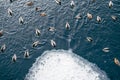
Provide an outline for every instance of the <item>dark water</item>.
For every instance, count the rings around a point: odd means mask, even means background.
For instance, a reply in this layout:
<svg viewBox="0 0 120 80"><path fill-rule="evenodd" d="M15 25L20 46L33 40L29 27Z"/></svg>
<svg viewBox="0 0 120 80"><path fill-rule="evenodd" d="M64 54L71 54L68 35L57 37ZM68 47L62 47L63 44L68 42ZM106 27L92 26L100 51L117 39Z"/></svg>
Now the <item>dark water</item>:
<svg viewBox="0 0 120 80"><path fill-rule="evenodd" d="M113 61L114 57L118 58L120 61L120 6L120 1L118 0L113 0L114 6L110 9L108 6L109 0L98 0L94 3L93 3L89 0L75 0L76 7L73 9L70 8L70 1L68 0L62 0L62 4L61 6L56 4L54 0L31 0L35 2L33 6L26 6L26 4L25 3L30 0L17 0L11 3L7 0L0 0L0 29L4 30L4 36L0 37L0 45L4 44L5 43L7 47L5 51L5 52L0 54L0 80L24 80L25 75L27 74L29 69L35 61L37 57L41 55L45 50L49 50L53 49L50 44L50 40L53 39L56 41L57 45L58 46L54 49L63 49L68 50L70 47L73 51L73 52L83 57L93 63L97 64L98 67L106 72L108 76L111 80L120 80L119 73L120 75L120 67L116 65L115 65ZM30 54L30 58L28 59L24 59L23 57L24 51L29 48ZM18 58L17 62L12 64L11 59L11 58L13 54L17 54ZM32 42L39 40L42 44L37 47L33 48L32 47ZM42 36L38 37L35 35L35 28L39 28L41 31L41 35ZM71 24L71 29L68 31L65 30L65 25L67 21ZM56 32L52 33L47 30L50 26L54 26L56 28ZM10 8L13 10L14 14L12 17L8 16L7 9ZM86 15L89 12L94 15L92 20L88 20L86 16ZM80 12L82 15L82 19L78 20L74 19L74 17ZM18 18L21 16L25 19L23 20L25 21L23 25L19 24ZM87 42L86 39L87 36L90 36L95 40L91 43ZM110 48L110 52L109 53L105 53L101 50L105 47L109 47ZM99 23L95 20L97 15L101 16L102 20L103 21ZM117 21L113 21L110 16L112 15L116 15L118 17ZM39 16L41 12L46 12L47 16L43 17ZM37 12L35 11L35 7L41 7L41 11ZM71 40L70 42L68 41Z"/></svg>

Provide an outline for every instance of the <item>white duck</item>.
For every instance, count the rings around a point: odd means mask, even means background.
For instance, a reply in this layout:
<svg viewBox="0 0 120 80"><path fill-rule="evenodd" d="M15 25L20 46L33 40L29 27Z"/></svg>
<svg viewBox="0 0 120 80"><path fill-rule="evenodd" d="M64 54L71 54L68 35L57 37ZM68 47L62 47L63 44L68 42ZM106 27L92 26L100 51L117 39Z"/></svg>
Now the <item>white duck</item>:
<svg viewBox="0 0 120 80"><path fill-rule="evenodd" d="M1 47L1 52L4 52L6 48L6 45L4 43Z"/></svg>
<svg viewBox="0 0 120 80"><path fill-rule="evenodd" d="M39 36L41 33L39 29L35 29L36 36L37 34Z"/></svg>
<svg viewBox="0 0 120 80"><path fill-rule="evenodd" d="M51 46L56 47L56 42L54 40L50 40Z"/></svg>
<svg viewBox="0 0 120 80"><path fill-rule="evenodd" d="M70 25L67 21L65 27L66 29L70 29Z"/></svg>
<svg viewBox="0 0 120 80"><path fill-rule="evenodd" d="M36 42L33 42L32 46L35 47L41 42L38 41L34 41Z"/></svg>
<svg viewBox="0 0 120 80"><path fill-rule="evenodd" d="M70 5L72 9L75 5L75 2L72 0L70 4Z"/></svg>
<svg viewBox="0 0 120 80"><path fill-rule="evenodd" d="M107 52L109 52L111 50L107 47L106 47L102 49L102 51Z"/></svg>
<svg viewBox="0 0 120 80"><path fill-rule="evenodd" d="M88 42L92 42L94 40L90 37L88 37L86 38Z"/></svg>
<svg viewBox="0 0 120 80"><path fill-rule="evenodd" d="M15 62L16 62L17 58L16 54L15 53L12 57L12 61Z"/></svg>
<svg viewBox="0 0 120 80"><path fill-rule="evenodd" d="M92 14L88 13L87 12L87 17L90 19L92 19Z"/></svg>
<svg viewBox="0 0 120 80"><path fill-rule="evenodd" d="M61 5L61 0L55 0L56 3L60 5Z"/></svg>
<svg viewBox="0 0 120 80"><path fill-rule="evenodd" d="M19 17L19 23L22 24L24 23L24 21L22 17Z"/></svg>
<svg viewBox="0 0 120 80"><path fill-rule="evenodd" d="M102 20L100 16L97 16L97 21L100 22Z"/></svg>
<svg viewBox="0 0 120 80"><path fill-rule="evenodd" d="M13 15L13 11L9 8L8 9L8 13L11 17Z"/></svg>
<svg viewBox="0 0 120 80"><path fill-rule="evenodd" d="M29 51L27 49L24 53L24 58L30 57L29 56Z"/></svg>
<svg viewBox="0 0 120 80"><path fill-rule="evenodd" d="M111 0L109 3L109 7L110 9L113 5L113 2Z"/></svg>

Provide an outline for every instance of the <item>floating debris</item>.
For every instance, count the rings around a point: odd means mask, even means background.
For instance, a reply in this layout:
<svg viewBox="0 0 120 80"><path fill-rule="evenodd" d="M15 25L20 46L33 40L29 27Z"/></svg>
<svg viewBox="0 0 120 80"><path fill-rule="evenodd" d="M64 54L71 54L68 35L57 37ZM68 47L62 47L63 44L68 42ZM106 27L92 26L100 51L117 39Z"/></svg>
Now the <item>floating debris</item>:
<svg viewBox="0 0 120 80"><path fill-rule="evenodd" d="M109 52L111 50L107 47L106 47L101 50L104 52Z"/></svg>
<svg viewBox="0 0 120 80"><path fill-rule="evenodd" d="M13 11L9 8L8 9L8 13L11 17L13 15Z"/></svg>
<svg viewBox="0 0 120 80"><path fill-rule="evenodd" d="M117 20L117 16L112 15L111 17L114 21Z"/></svg>
<svg viewBox="0 0 120 80"><path fill-rule="evenodd" d="M0 37L3 36L3 30L0 30Z"/></svg>
<svg viewBox="0 0 120 80"><path fill-rule="evenodd" d="M75 4L76 3L72 0L70 4L71 8L74 8Z"/></svg>
<svg viewBox="0 0 120 80"><path fill-rule="evenodd" d="M16 62L17 58L16 54L15 53L12 57L12 61L15 62Z"/></svg>
<svg viewBox="0 0 120 80"><path fill-rule="evenodd" d="M56 3L60 5L61 5L61 0L55 0Z"/></svg>
<svg viewBox="0 0 120 80"><path fill-rule="evenodd" d="M34 41L36 42L33 42L32 46L35 47L41 42L38 41Z"/></svg>
<svg viewBox="0 0 120 80"><path fill-rule="evenodd" d="M65 27L66 29L70 29L70 25L67 21Z"/></svg>
<svg viewBox="0 0 120 80"><path fill-rule="evenodd" d="M90 37L88 37L86 38L88 42L92 42L94 40Z"/></svg>
<svg viewBox="0 0 120 80"><path fill-rule="evenodd" d="M51 46L56 47L56 42L54 40L50 40L51 44Z"/></svg>
<svg viewBox="0 0 120 80"><path fill-rule="evenodd" d="M40 12L40 16L44 16L43 17L48 15L44 12L42 12L41 14Z"/></svg>
<svg viewBox="0 0 120 80"><path fill-rule="evenodd" d="M97 16L97 21L100 22L102 21L100 20L102 20L100 16Z"/></svg>
<svg viewBox="0 0 120 80"><path fill-rule="evenodd" d="M119 66L120 66L120 61L116 58L114 58L114 63Z"/></svg>
<svg viewBox="0 0 120 80"><path fill-rule="evenodd" d="M24 21L22 17L19 17L19 23L22 24L24 23Z"/></svg>
<svg viewBox="0 0 120 80"><path fill-rule="evenodd" d="M79 13L74 17L77 19L81 19L82 17L80 13Z"/></svg>
<svg viewBox="0 0 120 80"><path fill-rule="evenodd" d="M32 6L33 4L33 2L31 1L29 2L27 2L26 5L28 6Z"/></svg>
<svg viewBox="0 0 120 80"><path fill-rule="evenodd" d="M50 27L49 26L48 31L54 32L56 30L55 27Z"/></svg>
<svg viewBox="0 0 120 80"><path fill-rule="evenodd" d="M24 58L28 58L29 56L29 51L27 49L24 54Z"/></svg>
<svg viewBox="0 0 120 80"><path fill-rule="evenodd" d="M92 19L92 14L88 13L87 14L88 19Z"/></svg>
<svg viewBox="0 0 120 80"><path fill-rule="evenodd" d="M2 45L0 50L2 51L0 52L4 52L6 48L6 45L4 44Z"/></svg>
<svg viewBox="0 0 120 80"><path fill-rule="evenodd" d="M110 9L113 5L113 2L111 0L109 3L109 7Z"/></svg>
<svg viewBox="0 0 120 80"><path fill-rule="evenodd" d="M41 33L39 29L35 29L35 32L38 37Z"/></svg>

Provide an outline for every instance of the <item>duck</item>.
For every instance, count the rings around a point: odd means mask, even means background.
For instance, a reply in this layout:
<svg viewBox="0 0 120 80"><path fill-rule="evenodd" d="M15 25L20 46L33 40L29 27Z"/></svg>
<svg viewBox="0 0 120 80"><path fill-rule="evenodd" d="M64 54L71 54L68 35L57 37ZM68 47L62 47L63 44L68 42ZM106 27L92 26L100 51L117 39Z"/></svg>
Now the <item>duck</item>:
<svg viewBox="0 0 120 80"><path fill-rule="evenodd" d="M16 54L15 53L12 57L12 61L15 62L16 62L17 58Z"/></svg>
<svg viewBox="0 0 120 80"><path fill-rule="evenodd" d="M92 19L92 14L88 13L87 14L88 19Z"/></svg>
<svg viewBox="0 0 120 80"><path fill-rule="evenodd" d="M114 21L117 20L117 16L112 15L111 17Z"/></svg>
<svg viewBox="0 0 120 80"><path fill-rule="evenodd" d="M55 0L56 3L60 5L61 5L61 0Z"/></svg>
<svg viewBox="0 0 120 80"><path fill-rule="evenodd" d="M1 47L1 52L4 52L6 48L6 45L4 43Z"/></svg>
<svg viewBox="0 0 120 80"><path fill-rule="evenodd" d="M79 13L74 17L77 19L81 19L82 18L80 13Z"/></svg>
<svg viewBox="0 0 120 80"><path fill-rule="evenodd" d="M55 27L50 27L49 26L48 31L53 32L56 30Z"/></svg>
<svg viewBox="0 0 120 80"><path fill-rule="evenodd" d="M36 11L40 11L40 7L36 7L35 10Z"/></svg>
<svg viewBox="0 0 120 80"><path fill-rule="evenodd" d="M107 47L106 47L101 50L104 52L109 52L111 50Z"/></svg>
<svg viewBox="0 0 120 80"><path fill-rule="evenodd" d="M67 21L65 27L66 29L70 29L70 25Z"/></svg>
<svg viewBox="0 0 120 80"><path fill-rule="evenodd" d="M3 36L3 30L0 30L0 37Z"/></svg>
<svg viewBox="0 0 120 80"><path fill-rule="evenodd" d="M34 41L36 42L33 42L32 46L35 47L41 42L38 41Z"/></svg>
<svg viewBox="0 0 120 80"><path fill-rule="evenodd" d="M76 3L72 0L70 4L71 8L74 8L75 4Z"/></svg>
<svg viewBox="0 0 120 80"><path fill-rule="evenodd" d="M22 24L24 23L23 17L19 17L19 23Z"/></svg>
<svg viewBox="0 0 120 80"><path fill-rule="evenodd" d="M109 7L110 9L113 5L113 2L111 0L109 3Z"/></svg>
<svg viewBox="0 0 120 80"><path fill-rule="evenodd" d="M94 40L90 37L88 37L86 38L88 42L92 42Z"/></svg>
<svg viewBox="0 0 120 80"><path fill-rule="evenodd" d="M48 15L44 12L40 13L40 16L45 17L43 16L47 16Z"/></svg>
<svg viewBox="0 0 120 80"><path fill-rule="evenodd" d="M37 34L39 36L41 32L40 31L39 29L35 29L36 36Z"/></svg>
<svg viewBox="0 0 120 80"><path fill-rule="evenodd" d="M13 11L9 8L8 9L8 13L11 17L13 15Z"/></svg>
<svg viewBox="0 0 120 80"><path fill-rule="evenodd" d="M28 6L32 6L34 4L32 3L34 2L30 1L25 4Z"/></svg>
<svg viewBox="0 0 120 80"><path fill-rule="evenodd" d="M114 63L119 66L120 66L120 61L116 58L114 58Z"/></svg>
<svg viewBox="0 0 120 80"><path fill-rule="evenodd" d="M97 16L97 21L100 22L102 20L100 16Z"/></svg>
<svg viewBox="0 0 120 80"><path fill-rule="evenodd" d="M56 47L56 42L54 40L50 40L51 46Z"/></svg>
<svg viewBox="0 0 120 80"><path fill-rule="evenodd" d="M24 58L30 57L29 56L29 50L26 50L24 53Z"/></svg>

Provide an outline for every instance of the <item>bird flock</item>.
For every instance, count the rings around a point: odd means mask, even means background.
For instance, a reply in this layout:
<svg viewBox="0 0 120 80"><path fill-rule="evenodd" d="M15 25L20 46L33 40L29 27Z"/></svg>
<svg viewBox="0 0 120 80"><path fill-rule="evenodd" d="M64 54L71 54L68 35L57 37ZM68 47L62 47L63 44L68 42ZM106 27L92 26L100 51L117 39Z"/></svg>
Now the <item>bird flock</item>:
<svg viewBox="0 0 120 80"><path fill-rule="evenodd" d="M13 9L8 8L7 11L9 16L12 16L10 17L15 16L12 14L14 14L12 10ZM25 50L24 54L24 58L28 58L30 55L28 48L27 50ZM24 24L24 19L21 15L18 20L20 25ZM92 14L88 12L86 15L86 16L90 21L93 17L93 15ZM37 28L35 29L35 33L38 37L39 36L41 35L41 31ZM36 41L32 43L32 47L35 47L39 45L41 43L38 41ZM52 47L56 47L56 42L54 40L50 40L50 43ZM2 53L4 52L6 48L6 44L3 44L0 49ZM116 58L114 58L114 63L119 66L120 66L120 61ZM72 0L70 2L70 7L73 8L76 6L74 1ZM71 26L70 26L69 22L66 22L65 27L68 31L69 30ZM79 12L75 17L76 20L77 18L77 20L82 18L82 16ZM12 57L12 61L15 62L16 62L17 58L17 56L15 53ZM55 27L50 27L49 26L48 31L53 32L56 30ZM62 0L55 0L54 2L59 5L62 5L62 1L61 3ZM35 4L31 1L29 1L25 4L28 6L31 6ZM86 39L88 42L92 42L93 41L92 37L88 37L90 36L86 37ZM108 47L106 47L102 49L102 51L107 52L111 51L110 50ZM97 22L101 22L102 20L103 19L99 16L97 16L96 19ZM108 6L110 8L112 8L113 4L113 2L111 1L109 1ZM117 16L113 15L111 17L114 21L117 20ZM48 15L44 12L40 13L40 16L46 16ZM35 10L35 11L39 11L42 9L40 7L36 7ZM0 30L0 37L3 36L3 30ZM11 4L13 1L14 3L14 0L9 0ZM95 0L91 0L94 2L95 2Z"/></svg>

